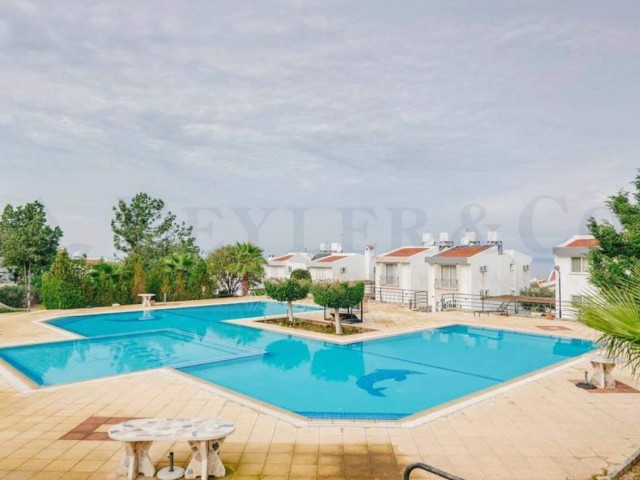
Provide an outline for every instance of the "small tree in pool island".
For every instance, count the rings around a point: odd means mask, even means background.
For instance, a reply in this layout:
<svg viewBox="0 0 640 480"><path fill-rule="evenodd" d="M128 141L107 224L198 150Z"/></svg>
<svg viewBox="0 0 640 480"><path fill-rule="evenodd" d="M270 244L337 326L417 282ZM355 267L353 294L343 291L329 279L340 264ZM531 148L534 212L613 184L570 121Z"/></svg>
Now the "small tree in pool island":
<svg viewBox="0 0 640 480"><path fill-rule="evenodd" d="M336 334L342 335L342 327L339 312L340 308L350 308L356 306L362 302L364 297L364 282L360 281L353 282L349 281L334 281L332 282L320 282L313 284L311 290L316 304L326 307L334 309L335 322L336 328Z"/></svg>
<svg viewBox="0 0 640 480"><path fill-rule="evenodd" d="M271 298L278 301L287 302L288 312L288 321L292 324L294 320L293 315L293 310L292 301L301 300L307 297L310 289L310 282L302 280L298 280L294 278L289 279L276 279L268 280L264 282L265 293Z"/></svg>

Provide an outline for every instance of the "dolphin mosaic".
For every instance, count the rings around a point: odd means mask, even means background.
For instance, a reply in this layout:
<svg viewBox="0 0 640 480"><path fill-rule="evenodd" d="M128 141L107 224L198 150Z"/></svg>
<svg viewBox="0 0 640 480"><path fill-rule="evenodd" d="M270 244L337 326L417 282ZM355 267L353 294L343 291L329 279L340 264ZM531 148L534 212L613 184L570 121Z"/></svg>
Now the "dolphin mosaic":
<svg viewBox="0 0 640 480"><path fill-rule="evenodd" d="M382 369L378 369L374 372L363 376L358 379L356 383L357 386L373 396L381 397L385 397L384 391L387 387L376 387L375 384L382 381L389 380L394 380L398 382L406 380L408 375L425 375L421 372L409 370Z"/></svg>

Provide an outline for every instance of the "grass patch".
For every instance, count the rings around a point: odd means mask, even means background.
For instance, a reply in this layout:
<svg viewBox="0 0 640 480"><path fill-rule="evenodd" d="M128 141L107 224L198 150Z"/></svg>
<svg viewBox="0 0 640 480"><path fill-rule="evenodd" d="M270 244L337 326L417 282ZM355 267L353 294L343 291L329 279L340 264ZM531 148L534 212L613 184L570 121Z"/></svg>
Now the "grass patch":
<svg viewBox="0 0 640 480"><path fill-rule="evenodd" d="M293 324L289 323L287 317L272 319L260 320L261 323L264 323L297 330L301 330L327 334L336 335L335 330L335 325L330 322L317 321L295 318ZM369 332L372 330L343 323L342 326L343 332L343 336Z"/></svg>

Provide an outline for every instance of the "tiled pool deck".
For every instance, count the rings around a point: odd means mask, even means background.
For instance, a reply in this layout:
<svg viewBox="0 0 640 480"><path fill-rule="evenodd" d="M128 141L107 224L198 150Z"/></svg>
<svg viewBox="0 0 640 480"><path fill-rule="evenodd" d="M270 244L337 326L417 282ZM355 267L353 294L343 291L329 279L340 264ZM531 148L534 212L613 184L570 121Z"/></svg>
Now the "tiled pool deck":
<svg viewBox="0 0 640 480"><path fill-rule="evenodd" d="M400 479L402 469L410 462L423 461L468 479L505 479L586 480L619 463L640 447L640 393L591 394L575 387L571 381L581 379L588 363L584 360L495 395L455 411L433 415L411 427L378 423L328 422L297 425L284 417L231 400L205 385L162 369L44 390L19 392L16 387L0 376L0 479L116 479L114 471L121 457L121 444L104 439L107 427L119 418L188 416L221 417L234 421L238 429L224 444L221 456L228 470L227 479ZM371 304L364 324L386 333L456 322L546 334L594 339L594 334L580 324L513 317L481 316L455 312L432 314L418 313L390 305ZM62 332L36 322L61 313L0 314L0 346L70 338ZM177 462L185 463L190 455L187 444L155 443L151 450L152 459L162 467L170 450L174 450ZM626 372L617 371L616 379L638 388ZM569 330L542 330L538 326L563 326ZM434 478L415 473L412 478Z"/></svg>

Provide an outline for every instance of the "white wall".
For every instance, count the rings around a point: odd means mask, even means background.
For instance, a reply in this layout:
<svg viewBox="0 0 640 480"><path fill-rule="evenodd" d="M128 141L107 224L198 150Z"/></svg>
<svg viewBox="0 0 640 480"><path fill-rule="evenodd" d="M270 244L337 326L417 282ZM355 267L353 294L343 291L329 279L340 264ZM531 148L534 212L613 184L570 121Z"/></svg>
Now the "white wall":
<svg viewBox="0 0 640 480"><path fill-rule="evenodd" d="M288 278L287 268L283 265L267 265L265 268L265 279L275 279Z"/></svg>
<svg viewBox="0 0 640 480"><path fill-rule="evenodd" d="M505 250L501 255L496 246L467 259L468 264L460 264L456 266L457 270L458 288L454 289L435 288L435 280L441 277L439 264L430 265L431 278L429 279L431 302L439 305L442 294L455 293L465 295L479 295L487 291L488 296L519 294L521 289L529 285L530 267L525 270L524 265L531 265L532 258L515 250ZM481 272L482 266L486 266L486 272Z"/></svg>
<svg viewBox="0 0 640 480"><path fill-rule="evenodd" d="M350 281L367 279L365 260L364 255L358 254L352 254L333 262L328 263L315 261L308 267L313 280L341 280Z"/></svg>
<svg viewBox="0 0 640 480"><path fill-rule="evenodd" d="M267 259L267 264L265 267L265 279L276 279L289 278L292 271L298 269L307 269L310 262L310 258L308 258L307 254L299 253L293 253L291 258L285 261L275 261L271 258ZM286 255L281 255L279 258Z"/></svg>
<svg viewBox="0 0 640 480"><path fill-rule="evenodd" d="M383 255L376 258L376 276L375 281L377 289L381 288L414 290L419 291L430 291L430 268L425 259L438 253L438 248L434 247L409 257L394 257ZM385 284L380 280L386 276L385 264L398 264L397 276L400 278L397 284Z"/></svg>
<svg viewBox="0 0 640 480"><path fill-rule="evenodd" d="M560 305L558 305L562 299L562 318L574 319L576 317L575 310L569 306L573 296L587 296L592 294L591 287L589 281L589 275L588 271L584 273L575 273L571 272L572 264L571 257L567 256L554 256L554 264L560 267L560 275L556 282L555 292L556 296L556 315L559 315Z"/></svg>

